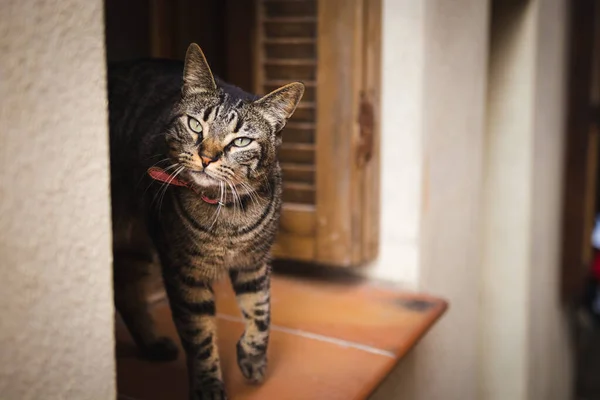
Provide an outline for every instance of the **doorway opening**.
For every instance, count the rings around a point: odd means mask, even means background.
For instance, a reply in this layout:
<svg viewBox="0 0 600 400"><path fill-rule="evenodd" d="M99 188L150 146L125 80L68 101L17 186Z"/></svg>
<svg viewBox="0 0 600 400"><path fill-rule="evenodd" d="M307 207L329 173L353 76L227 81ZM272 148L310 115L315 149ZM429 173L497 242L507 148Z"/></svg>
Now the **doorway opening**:
<svg viewBox="0 0 600 400"><path fill-rule="evenodd" d="M600 307L600 243L593 243L592 233L600 228L598 217L600 213L600 67L600 2L596 0L570 2L569 72L568 83L565 170L563 206L562 281L562 291L565 302L578 310L574 325L576 345L575 384L576 399L591 399L600 398L600 382L597 378L600 373Z"/></svg>

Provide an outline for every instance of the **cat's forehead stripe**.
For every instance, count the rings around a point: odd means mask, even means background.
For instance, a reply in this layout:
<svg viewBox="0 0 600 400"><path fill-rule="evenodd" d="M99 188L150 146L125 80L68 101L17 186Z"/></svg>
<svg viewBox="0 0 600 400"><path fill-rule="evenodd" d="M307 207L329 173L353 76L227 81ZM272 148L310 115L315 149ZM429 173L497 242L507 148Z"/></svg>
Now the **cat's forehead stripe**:
<svg viewBox="0 0 600 400"><path fill-rule="evenodd" d="M213 107L211 113L209 115L209 119L208 117L209 122L215 120L220 106L215 106L217 107Z"/></svg>
<svg viewBox="0 0 600 400"><path fill-rule="evenodd" d="M236 113L232 111L231 111L228 116L227 119L227 123L230 124L231 124L233 120L236 116Z"/></svg>
<svg viewBox="0 0 600 400"><path fill-rule="evenodd" d="M209 116L209 115L212 111L213 107L211 106L210 106L206 108L203 113L202 118L205 122L208 122Z"/></svg>
<svg viewBox="0 0 600 400"><path fill-rule="evenodd" d="M238 118L236 122L235 126L233 130L233 133L238 133L241 129L243 125L243 120L240 118Z"/></svg>

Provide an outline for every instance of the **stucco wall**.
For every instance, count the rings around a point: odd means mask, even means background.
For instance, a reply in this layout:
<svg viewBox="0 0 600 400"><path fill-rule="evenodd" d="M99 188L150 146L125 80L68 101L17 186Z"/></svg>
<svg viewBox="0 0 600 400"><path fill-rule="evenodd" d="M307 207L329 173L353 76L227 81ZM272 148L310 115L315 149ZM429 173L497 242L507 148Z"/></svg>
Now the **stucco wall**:
<svg viewBox="0 0 600 400"><path fill-rule="evenodd" d="M101 0L69 0L57 1L3 0L0 7L0 264L3 273L0 282L0 391L2 399L114 399L113 312L112 306L108 155L103 28L103 8Z"/></svg>

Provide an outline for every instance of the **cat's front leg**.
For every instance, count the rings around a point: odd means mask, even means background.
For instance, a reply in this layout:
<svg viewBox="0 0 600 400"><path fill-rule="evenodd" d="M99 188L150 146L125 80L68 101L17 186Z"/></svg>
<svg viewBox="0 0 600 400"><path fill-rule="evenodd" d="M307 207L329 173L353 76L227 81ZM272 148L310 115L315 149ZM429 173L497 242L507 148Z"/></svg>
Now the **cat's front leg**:
<svg viewBox="0 0 600 400"><path fill-rule="evenodd" d="M225 393L217 345L216 312L213 292L209 283L202 280L197 280L193 276L180 273L165 278L165 284L168 293L174 321L187 356L190 387L190 400L223 400L227 398Z"/></svg>
<svg viewBox="0 0 600 400"><path fill-rule="evenodd" d="M232 270L230 276L237 300L246 322L245 332L237 343L237 360L241 371L246 378L255 383L262 382L265 376L267 364L267 350L269 338L270 322L270 266L267 262L253 269Z"/></svg>

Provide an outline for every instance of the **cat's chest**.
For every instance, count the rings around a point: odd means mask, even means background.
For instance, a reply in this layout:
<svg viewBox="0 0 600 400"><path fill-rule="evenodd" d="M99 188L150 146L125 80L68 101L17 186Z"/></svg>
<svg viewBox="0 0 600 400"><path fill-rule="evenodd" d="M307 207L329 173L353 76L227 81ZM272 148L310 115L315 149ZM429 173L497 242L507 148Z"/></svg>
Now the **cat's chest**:
<svg viewBox="0 0 600 400"><path fill-rule="evenodd" d="M254 264L257 254L253 249L255 245L252 240L236 241L224 235L219 237L215 237L213 240L207 239L192 244L195 251L192 252L190 261L199 266L221 267L226 268L239 267Z"/></svg>
<svg viewBox="0 0 600 400"><path fill-rule="evenodd" d="M228 208L217 210L190 200L188 204L179 204L175 202L171 222L166 230L171 247L176 249L177 255L186 258L185 263L199 267L222 268L235 268L255 265L263 261L270 248L276 229L277 219L273 217L276 211L276 204L268 203L253 205L243 210Z"/></svg>

